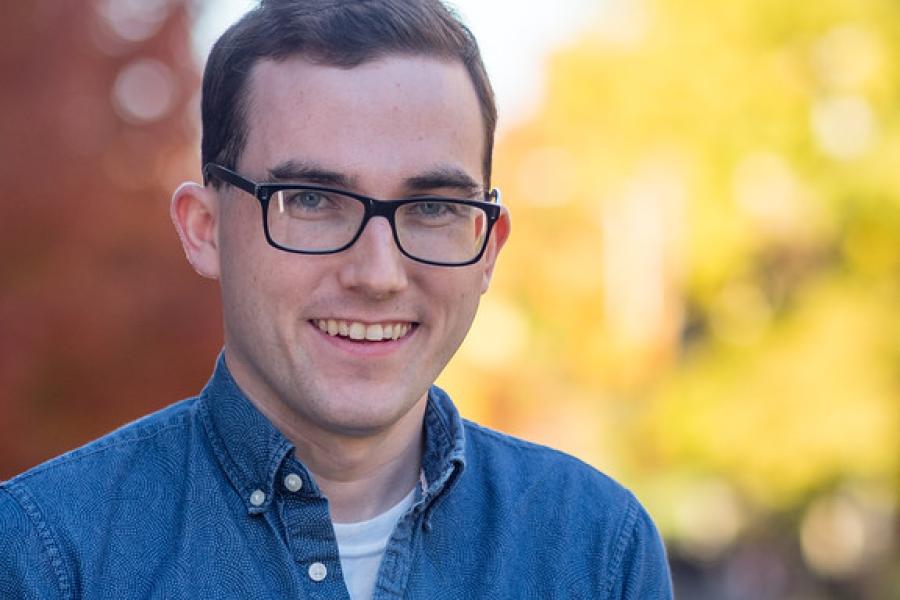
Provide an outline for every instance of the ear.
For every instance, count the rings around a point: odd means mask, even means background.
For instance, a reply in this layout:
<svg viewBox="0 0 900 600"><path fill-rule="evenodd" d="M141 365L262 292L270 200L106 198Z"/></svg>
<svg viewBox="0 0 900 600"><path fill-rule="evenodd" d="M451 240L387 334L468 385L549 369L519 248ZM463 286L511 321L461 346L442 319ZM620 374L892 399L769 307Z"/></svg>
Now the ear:
<svg viewBox="0 0 900 600"><path fill-rule="evenodd" d="M200 275L213 279L218 279L220 272L218 237L219 212L215 189L191 182L187 182L180 185L173 194L170 210L170 214L189 262Z"/></svg>
<svg viewBox="0 0 900 600"><path fill-rule="evenodd" d="M497 258L500 252L509 236L511 229L511 222L508 209L504 206L501 206L501 213L493 227L483 261L483 269L482 294L488 290Z"/></svg>

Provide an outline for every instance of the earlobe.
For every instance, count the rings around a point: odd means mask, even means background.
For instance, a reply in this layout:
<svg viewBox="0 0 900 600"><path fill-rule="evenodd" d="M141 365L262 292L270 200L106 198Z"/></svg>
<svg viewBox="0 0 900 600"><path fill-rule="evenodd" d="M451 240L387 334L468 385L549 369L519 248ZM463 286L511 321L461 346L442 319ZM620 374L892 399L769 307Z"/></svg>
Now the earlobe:
<svg viewBox="0 0 900 600"><path fill-rule="evenodd" d="M192 182L187 182L180 185L173 194L170 210L170 214L189 262L200 275L214 279L219 278L218 216L217 199L213 190Z"/></svg>
<svg viewBox="0 0 900 600"><path fill-rule="evenodd" d="M511 222L508 209L504 206L499 217L492 230L488 246L485 252L483 277L481 293L483 294L488 290L498 255L508 239L511 229Z"/></svg>

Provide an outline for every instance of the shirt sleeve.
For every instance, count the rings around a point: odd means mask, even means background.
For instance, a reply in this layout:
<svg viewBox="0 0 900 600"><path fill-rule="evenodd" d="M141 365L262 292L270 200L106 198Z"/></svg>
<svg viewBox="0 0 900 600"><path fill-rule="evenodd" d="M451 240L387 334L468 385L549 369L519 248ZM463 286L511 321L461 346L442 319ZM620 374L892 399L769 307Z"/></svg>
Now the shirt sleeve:
<svg viewBox="0 0 900 600"><path fill-rule="evenodd" d="M673 598L671 576L665 549L661 537L652 520L645 510L638 505L637 517L634 522L621 563L621 573L617 580L619 589L614 589L611 598L626 600L669 600Z"/></svg>
<svg viewBox="0 0 900 600"><path fill-rule="evenodd" d="M4 484L0 489L0 571L0 598L18 598L30 600L71 598L57 547L52 538L52 533L40 517L37 507L30 503L27 496L18 497Z"/></svg>

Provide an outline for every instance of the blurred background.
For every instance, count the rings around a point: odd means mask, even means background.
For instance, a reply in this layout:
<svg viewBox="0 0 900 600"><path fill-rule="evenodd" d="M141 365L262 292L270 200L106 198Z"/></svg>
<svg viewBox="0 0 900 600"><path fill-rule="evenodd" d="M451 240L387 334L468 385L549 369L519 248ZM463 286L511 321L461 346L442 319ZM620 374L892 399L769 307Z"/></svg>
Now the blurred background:
<svg viewBox="0 0 900 600"><path fill-rule="evenodd" d="M514 231L470 336L441 379L467 417L576 455L632 487L656 519L666 539L680 599L900 599L898 494L900 482L900 8L896 0L566 0L541 8L505 0L456 2L481 41L499 95L501 118L494 178L514 216ZM178 181L199 178L199 71L211 41L251 3L239 0L33 0L4 4L0 26L0 315L0 480L148 412L198 391L208 377L221 342L217 286L191 272L168 219L168 200Z"/></svg>

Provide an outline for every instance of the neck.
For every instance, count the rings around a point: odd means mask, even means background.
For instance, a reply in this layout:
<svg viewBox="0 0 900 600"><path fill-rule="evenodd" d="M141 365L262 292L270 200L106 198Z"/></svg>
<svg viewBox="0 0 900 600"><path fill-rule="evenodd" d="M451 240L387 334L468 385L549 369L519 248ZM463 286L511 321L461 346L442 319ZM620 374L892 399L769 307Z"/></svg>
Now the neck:
<svg viewBox="0 0 900 600"><path fill-rule="evenodd" d="M296 457L307 466L324 496L328 499L332 521L347 523L367 520L384 512L402 500L418 482L423 452L423 424L427 398L427 393L399 420L386 429L363 435L327 431L313 426L289 411L286 413L252 400L257 407L294 445Z"/></svg>
<svg viewBox="0 0 900 600"><path fill-rule="evenodd" d="M323 494L328 498L332 519L336 522L357 522L370 519L384 512L401 501L418 482L422 455L421 425L412 435L399 436L394 439L356 439L324 447L307 443L296 443L298 457L308 466Z"/></svg>

